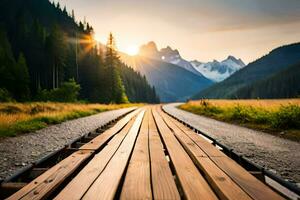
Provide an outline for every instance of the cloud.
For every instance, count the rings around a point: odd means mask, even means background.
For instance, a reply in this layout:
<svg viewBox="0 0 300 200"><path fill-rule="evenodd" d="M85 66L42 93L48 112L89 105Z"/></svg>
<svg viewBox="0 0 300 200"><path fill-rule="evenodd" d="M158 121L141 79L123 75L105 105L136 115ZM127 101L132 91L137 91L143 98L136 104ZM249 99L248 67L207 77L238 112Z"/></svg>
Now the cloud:
<svg viewBox="0 0 300 200"><path fill-rule="evenodd" d="M111 30L117 35L117 44L122 47L126 47L129 44L141 44L154 39L160 47L168 45L178 48L183 55L189 59L193 59L197 58L201 60L218 59L222 59L226 57L230 54L240 57L244 60L249 61L260 56L275 47L284 44L299 41L300 31L300 0L150 0L146 1L136 0L59 0L63 5L66 4L68 9L74 9L77 19L83 19L84 15L90 21L99 37L105 37Z"/></svg>

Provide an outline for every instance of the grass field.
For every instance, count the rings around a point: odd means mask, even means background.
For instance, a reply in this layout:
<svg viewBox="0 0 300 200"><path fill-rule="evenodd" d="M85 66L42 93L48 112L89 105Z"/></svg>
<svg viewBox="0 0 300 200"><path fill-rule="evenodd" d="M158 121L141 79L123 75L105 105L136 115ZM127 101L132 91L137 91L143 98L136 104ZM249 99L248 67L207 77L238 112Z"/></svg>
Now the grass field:
<svg viewBox="0 0 300 200"><path fill-rule="evenodd" d="M190 101L178 107L180 108L193 113L210 117L215 119L240 125L255 129L262 130L275 135L300 142L300 99L279 99L277 100L206 100Z"/></svg>
<svg viewBox="0 0 300 200"><path fill-rule="evenodd" d="M98 113L105 111L111 110L138 105L139 104L122 104L118 105L112 104L108 105L100 104L58 103L0 103L0 137L12 136L16 136L18 134L31 132L40 129L47 127L48 125L60 123L67 120L74 119Z"/></svg>

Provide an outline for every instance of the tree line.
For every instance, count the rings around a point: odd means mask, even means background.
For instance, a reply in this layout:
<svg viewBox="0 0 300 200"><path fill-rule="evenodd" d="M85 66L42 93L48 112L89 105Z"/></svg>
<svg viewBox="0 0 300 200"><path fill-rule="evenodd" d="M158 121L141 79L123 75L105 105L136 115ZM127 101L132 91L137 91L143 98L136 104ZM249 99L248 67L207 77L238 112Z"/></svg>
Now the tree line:
<svg viewBox="0 0 300 200"><path fill-rule="evenodd" d="M296 63L298 64L292 65L262 80L257 81L240 89L236 91L236 96L243 99L256 98L266 99L267 98L299 98L300 96L300 63Z"/></svg>
<svg viewBox="0 0 300 200"><path fill-rule="evenodd" d="M80 99L92 102L108 103L143 102L155 103L159 101L154 88L150 86L145 78L128 66L121 62L117 52L114 37L110 33L106 46L97 43L93 38L94 31L92 26L87 22L76 21L74 11L68 13L66 7L62 8L59 3L52 3L47 0L30 0L26 1L20 0L3 1L0 10L0 94L2 101L13 99L20 101L30 101L34 100L41 101L74 101L78 93Z"/></svg>

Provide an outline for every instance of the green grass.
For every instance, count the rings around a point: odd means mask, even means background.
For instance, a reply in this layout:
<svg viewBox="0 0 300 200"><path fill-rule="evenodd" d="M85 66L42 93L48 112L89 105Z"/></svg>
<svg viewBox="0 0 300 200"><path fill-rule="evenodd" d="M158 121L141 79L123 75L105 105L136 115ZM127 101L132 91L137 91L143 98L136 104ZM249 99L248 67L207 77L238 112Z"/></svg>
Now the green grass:
<svg viewBox="0 0 300 200"><path fill-rule="evenodd" d="M101 104L59 103L0 103L0 138L16 136L20 134L32 132L46 127L50 125L61 123L65 121L87 116L110 110L133 106L139 106L139 104L119 104L121 105L111 104L107 105Z"/></svg>
<svg viewBox="0 0 300 200"><path fill-rule="evenodd" d="M262 130L275 135L296 141L300 142L300 106L291 104L279 106L278 109L269 109L266 107L257 107L249 105L241 105L237 104L229 106L225 106L217 105L212 104L208 101L203 100L197 104L195 103L187 103L179 106L179 108L199 115L203 115L209 117L219 120L244 126L255 129Z"/></svg>
<svg viewBox="0 0 300 200"><path fill-rule="evenodd" d="M46 116L35 118L30 120L22 121L18 122L11 126L5 127L0 127L0 136L15 136L19 134L32 132L46 127L49 125L57 124L70 120L95 114L101 112L100 110L96 111L75 111L70 113L66 115L58 116Z"/></svg>

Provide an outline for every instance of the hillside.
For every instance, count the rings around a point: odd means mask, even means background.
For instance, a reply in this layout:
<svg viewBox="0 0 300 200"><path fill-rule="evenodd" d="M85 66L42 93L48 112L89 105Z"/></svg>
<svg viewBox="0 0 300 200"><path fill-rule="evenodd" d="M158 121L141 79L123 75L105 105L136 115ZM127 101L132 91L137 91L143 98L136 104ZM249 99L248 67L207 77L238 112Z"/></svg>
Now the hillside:
<svg viewBox="0 0 300 200"><path fill-rule="evenodd" d="M150 84L154 86L158 95L159 95L161 101L166 102L179 101L183 101L190 98L194 94L198 91L207 87L211 85L213 82L206 78L202 76L197 75L176 65L172 64L149 58L139 56L135 57L129 57L123 54L123 60L131 66L133 66L135 70L139 71L143 75L145 75Z"/></svg>
<svg viewBox="0 0 300 200"><path fill-rule="evenodd" d="M256 82L248 86L243 87L236 92L237 96L244 99L249 98L287 98L300 97L300 63L297 64L289 67L276 73L268 78Z"/></svg>
<svg viewBox="0 0 300 200"><path fill-rule="evenodd" d="M203 98L241 98L240 96L242 88L248 87L252 84L257 81L263 80L272 76L290 66L299 63L300 59L300 43L296 43L294 44L286 45L273 50L267 55L247 65L247 66L233 74L233 75L223 81L212 86L200 92L192 98L194 99ZM275 96L277 94L272 94Z"/></svg>

